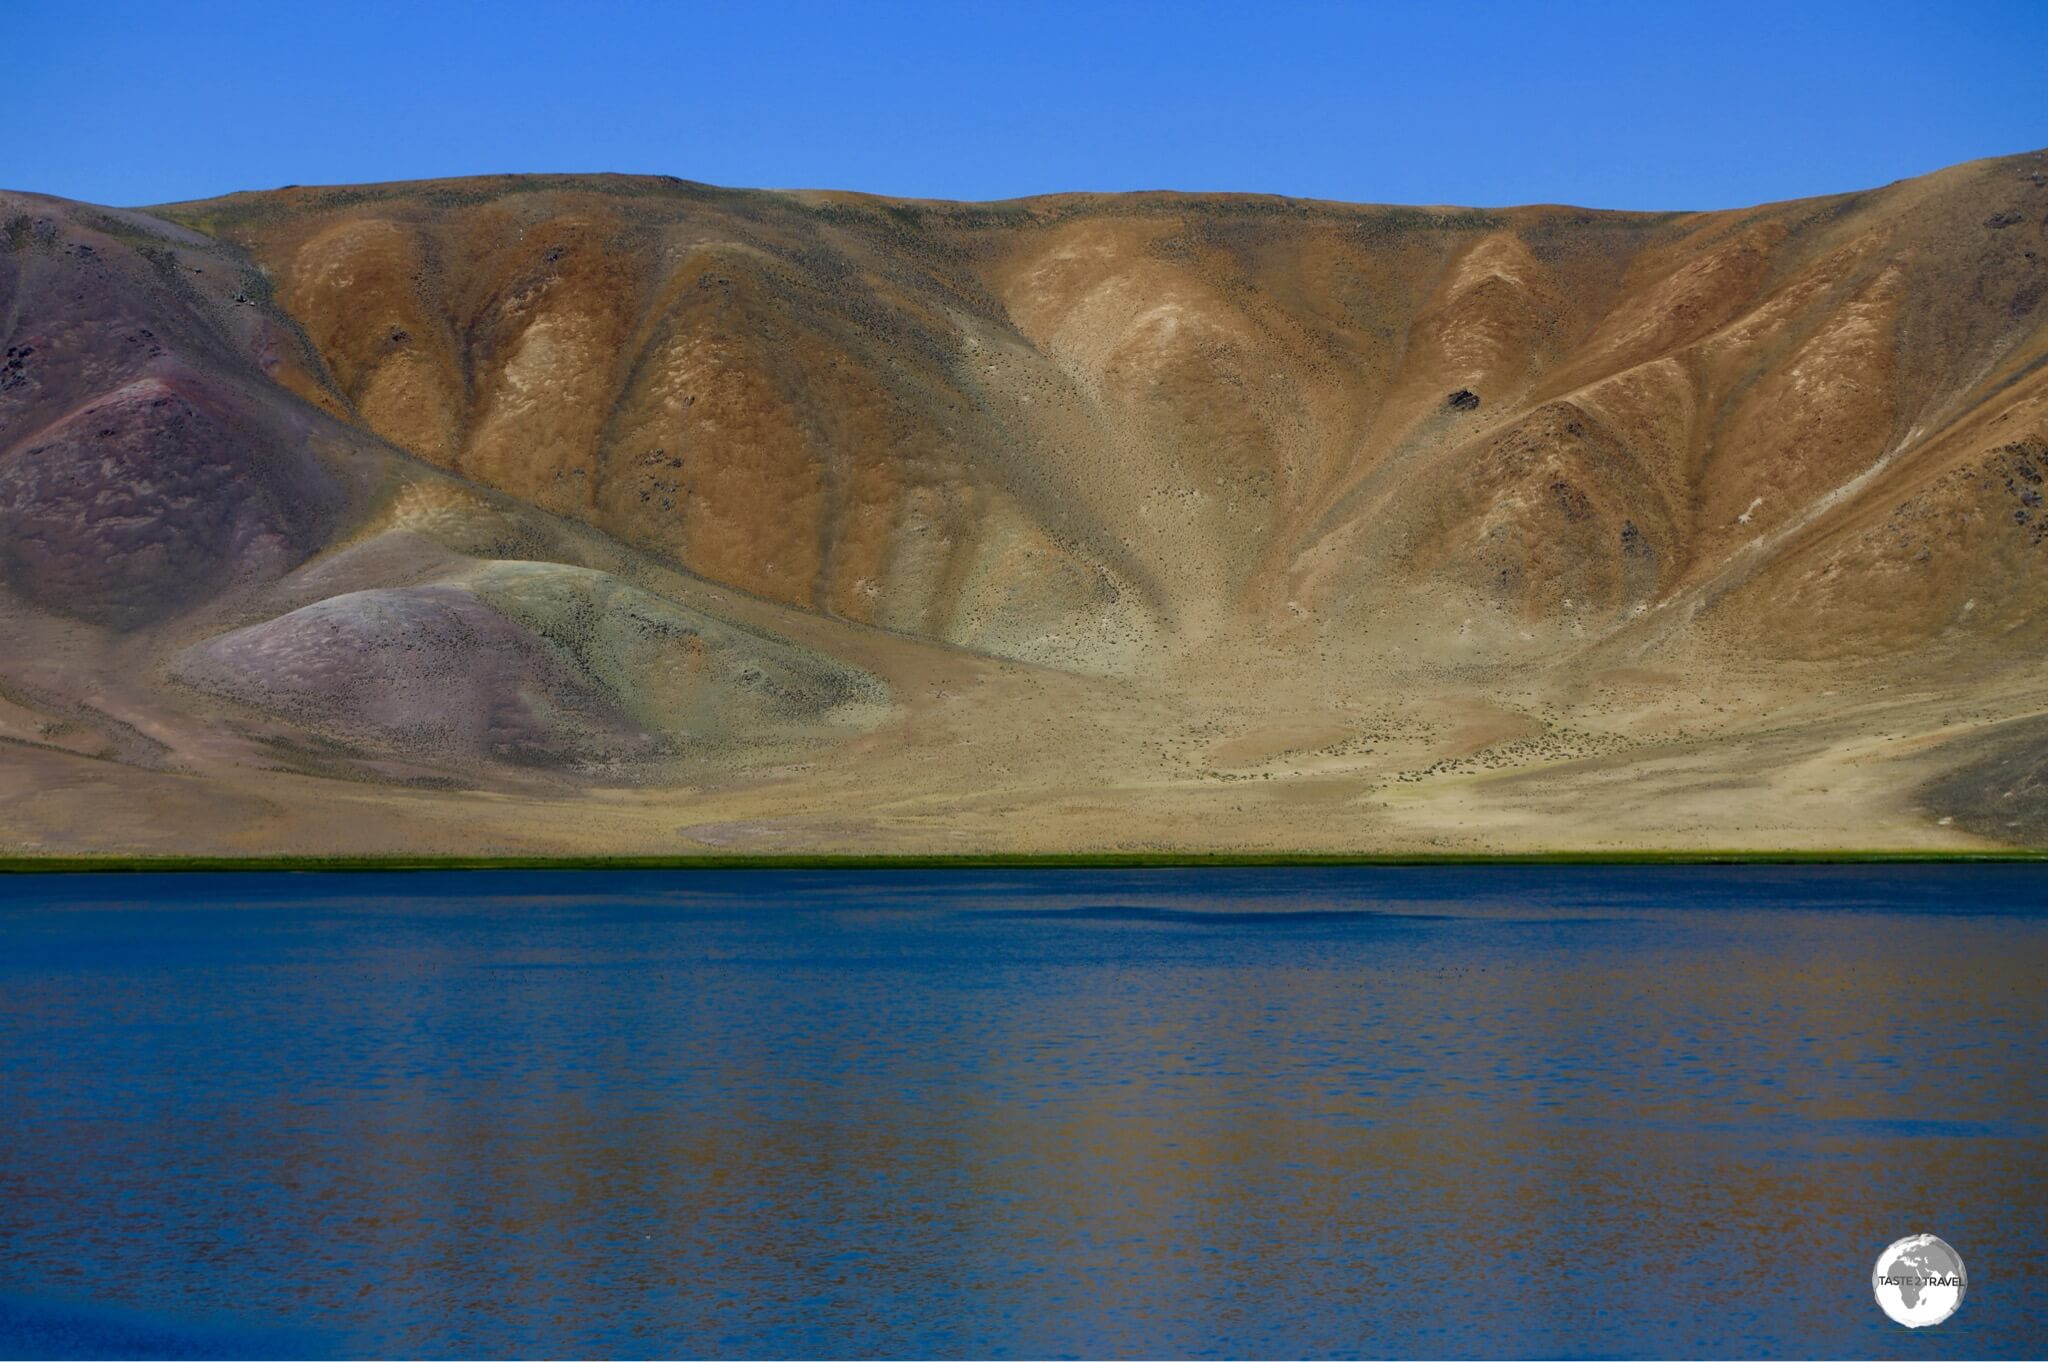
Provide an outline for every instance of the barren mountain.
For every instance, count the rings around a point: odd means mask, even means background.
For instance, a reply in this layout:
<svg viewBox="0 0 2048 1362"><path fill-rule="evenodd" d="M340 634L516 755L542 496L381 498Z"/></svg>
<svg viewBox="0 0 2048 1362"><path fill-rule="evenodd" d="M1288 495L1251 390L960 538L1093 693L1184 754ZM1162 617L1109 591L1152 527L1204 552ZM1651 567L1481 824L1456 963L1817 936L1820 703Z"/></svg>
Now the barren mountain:
<svg viewBox="0 0 2048 1362"><path fill-rule="evenodd" d="M1723 212L1395 208L1207 194L1070 195L978 205L734 189L657 178L531 176L251 193L139 212L0 193L0 850L665 851L1977 846L2038 840L2048 823L2048 671L2048 153L1969 164L1869 192Z"/></svg>

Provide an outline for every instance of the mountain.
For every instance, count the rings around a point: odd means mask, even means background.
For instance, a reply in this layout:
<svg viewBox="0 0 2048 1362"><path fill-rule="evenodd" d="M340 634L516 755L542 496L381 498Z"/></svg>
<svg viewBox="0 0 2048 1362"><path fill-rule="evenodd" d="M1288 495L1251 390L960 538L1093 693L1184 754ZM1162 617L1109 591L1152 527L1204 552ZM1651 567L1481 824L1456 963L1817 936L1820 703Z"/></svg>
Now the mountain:
<svg viewBox="0 0 2048 1362"><path fill-rule="evenodd" d="M403 852L1986 846L2048 838L2048 506L2048 152L1973 163L1867 192L1713 213L1380 207L1236 195L1062 195L983 205L731 189L647 176L524 176L258 192L137 211L0 193L0 849Z"/></svg>

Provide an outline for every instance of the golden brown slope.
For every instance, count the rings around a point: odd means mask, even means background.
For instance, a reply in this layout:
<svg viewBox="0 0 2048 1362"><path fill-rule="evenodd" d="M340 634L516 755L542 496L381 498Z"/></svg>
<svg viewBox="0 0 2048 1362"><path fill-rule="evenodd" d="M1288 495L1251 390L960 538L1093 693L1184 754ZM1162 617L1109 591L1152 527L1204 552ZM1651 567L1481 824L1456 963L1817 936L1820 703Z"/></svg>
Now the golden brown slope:
<svg viewBox="0 0 2048 1362"><path fill-rule="evenodd" d="M1161 648L1272 630L1353 641L1389 611L1473 617L1492 647L1608 635L1673 604L1739 621L1745 651L1915 647L1948 629L1965 599L1988 619L2027 609L2031 567L1939 572L1889 630L1858 620L1847 638L1791 625L1813 602L1894 597L1900 563L1872 542L1808 562L1822 538L1868 535L1910 499L1980 496L1933 484L2043 437L2048 194L2036 156L1975 164L1871 193L1707 215L1388 209L1216 196L1073 196L976 206L727 191L652 179L494 180L244 195L169 212L244 249L267 271L359 421L421 456L770 600L1015 656L1124 673L1155 665ZM2011 519L2010 509L1974 502L1930 514Z"/></svg>

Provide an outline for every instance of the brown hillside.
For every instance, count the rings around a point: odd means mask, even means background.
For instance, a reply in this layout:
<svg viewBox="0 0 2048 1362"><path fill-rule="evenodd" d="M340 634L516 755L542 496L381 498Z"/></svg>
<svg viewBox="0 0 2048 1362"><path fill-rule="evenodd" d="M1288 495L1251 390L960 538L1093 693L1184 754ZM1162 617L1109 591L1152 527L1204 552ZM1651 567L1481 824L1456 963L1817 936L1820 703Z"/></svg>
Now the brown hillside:
<svg viewBox="0 0 2048 1362"><path fill-rule="evenodd" d="M5 823L19 845L151 845L188 836L204 799L248 801L249 822L201 834L220 846L624 848L1897 844L2026 838L2040 812L1999 813L1993 777L2042 704L2048 459L2048 154L1974 163L1866 193L1706 214L1390 208L1233 196L1066 196L978 205L731 190L643 177L522 177L243 194L140 213L0 195L0 547L11 648L0 718L17 792L50 795Z"/></svg>

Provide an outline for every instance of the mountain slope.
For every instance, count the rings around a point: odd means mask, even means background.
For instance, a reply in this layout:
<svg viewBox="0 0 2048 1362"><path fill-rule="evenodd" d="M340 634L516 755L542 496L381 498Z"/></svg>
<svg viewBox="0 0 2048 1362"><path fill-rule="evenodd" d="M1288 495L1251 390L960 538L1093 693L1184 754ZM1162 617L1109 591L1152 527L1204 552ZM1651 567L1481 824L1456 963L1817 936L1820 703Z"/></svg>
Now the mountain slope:
<svg viewBox="0 0 2048 1362"><path fill-rule="evenodd" d="M1951 792L1964 771L2007 769L1955 739L2041 710L2043 479L2048 476L2048 155L1975 163L1866 193L1708 214L1385 208L1238 196L1076 195L979 206L725 189L646 177L522 177L255 193L137 213L0 195L0 553L17 651L5 681L26 792L69 780L88 751L114 805L256 789L268 812L245 844L439 845L478 820L523 845L659 848L702 822L712 845L1466 845L1952 841L2024 835ZM24 842L86 841L63 810L19 824ZM301 824L346 789L354 824L309 834ZM434 803L424 828L397 832L399 789ZM576 826L534 827L523 799L575 810Z"/></svg>

